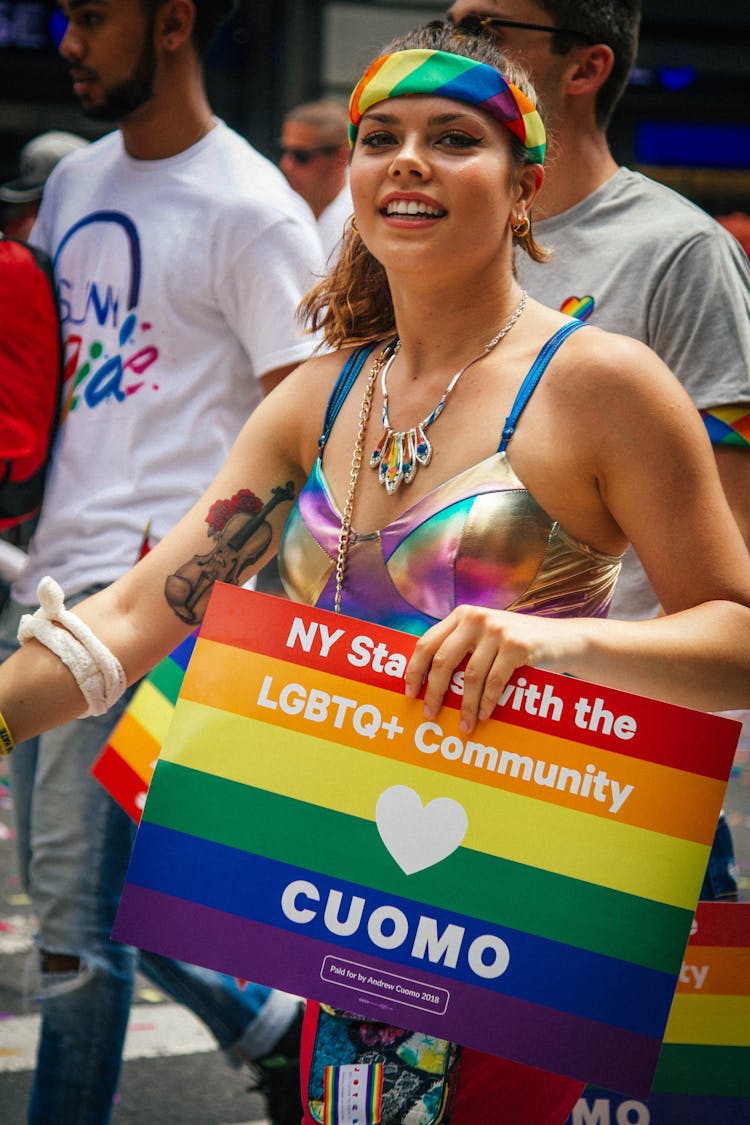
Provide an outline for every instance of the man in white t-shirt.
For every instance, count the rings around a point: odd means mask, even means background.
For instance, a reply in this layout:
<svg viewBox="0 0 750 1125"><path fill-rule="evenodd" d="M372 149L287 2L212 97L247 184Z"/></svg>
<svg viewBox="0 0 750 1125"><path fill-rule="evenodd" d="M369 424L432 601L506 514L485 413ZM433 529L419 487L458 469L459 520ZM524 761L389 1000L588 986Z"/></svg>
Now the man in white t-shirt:
<svg viewBox="0 0 750 1125"><path fill-rule="evenodd" d="M551 144L544 185L535 208L534 238L552 254L548 263L534 263L525 253L517 263L521 282L537 300L606 329L643 340L668 364L702 412L727 497L746 541L750 542L750 269L738 243L711 217L677 193L616 163L606 140L609 119L624 90L637 53L641 0L454 0L448 18L469 33L488 33L529 72L544 110ZM632 549L627 553L610 612L617 618L640 619L659 614L659 600ZM702 898L736 898L735 870L728 828L722 817L703 886ZM689 551L692 544L675 541L675 551Z"/></svg>
<svg viewBox="0 0 750 1125"><path fill-rule="evenodd" d="M62 416L43 507L25 571L16 584L3 624L5 655L12 645L20 616L34 606L39 578L52 574L73 604L124 572L182 516L211 481L250 411L270 389L313 350L295 323L296 306L322 267L322 250L308 211L276 168L211 113L200 64L205 46L233 5L227 0L62 0L69 22L60 48L81 106L92 118L118 121L119 129L61 162L48 181L32 240L51 256L55 271L66 358ZM39 926L41 1034L28 1120L34 1125L101 1125L108 1121L117 1084L138 951L108 940L132 843L132 824L88 772L126 704L126 699L102 717L82 719L17 748L12 763L20 861ZM144 953L139 964L161 987L201 1015L231 1059L252 1065L276 1125L299 1123L298 1055L300 1006L296 998Z"/></svg>
<svg viewBox="0 0 750 1125"><path fill-rule="evenodd" d="M340 244L345 224L352 216L353 207L348 178L349 150L347 109L331 98L297 105L285 117L282 129L280 167L290 184L307 202L316 218L326 259L330 264Z"/></svg>

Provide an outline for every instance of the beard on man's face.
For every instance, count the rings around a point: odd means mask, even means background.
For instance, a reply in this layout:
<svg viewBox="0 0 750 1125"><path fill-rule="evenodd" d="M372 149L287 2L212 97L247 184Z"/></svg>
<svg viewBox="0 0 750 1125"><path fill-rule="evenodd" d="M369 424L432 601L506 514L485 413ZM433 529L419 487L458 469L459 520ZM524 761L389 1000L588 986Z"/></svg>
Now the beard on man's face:
<svg viewBox="0 0 750 1125"><path fill-rule="evenodd" d="M124 120L153 97L156 71L156 57L152 29L148 28L144 37L144 41L140 56L130 76L126 79L105 92L103 100L97 104L87 106L82 104L81 108L85 115L91 119L108 122Z"/></svg>

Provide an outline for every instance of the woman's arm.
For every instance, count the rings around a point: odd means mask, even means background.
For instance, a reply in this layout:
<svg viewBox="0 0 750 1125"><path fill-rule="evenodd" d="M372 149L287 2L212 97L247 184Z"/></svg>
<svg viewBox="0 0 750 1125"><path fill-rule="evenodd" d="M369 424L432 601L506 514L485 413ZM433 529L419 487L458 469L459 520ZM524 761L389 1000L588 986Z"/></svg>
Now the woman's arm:
<svg viewBox="0 0 750 1125"><path fill-rule="evenodd" d="M535 665L686 706L715 711L749 705L750 696L750 559L723 493L708 439L694 406L658 358L644 346L621 337L607 337L607 365L601 363L602 333L584 344L582 331L570 382L580 386L580 402L571 404L574 421L560 439L573 441L582 465L591 465L588 496L634 546L667 614L662 618L642 622L584 619L549 619L461 606L421 638L407 673L407 692L415 696L428 675L426 702L431 713L439 707L453 670L468 656L462 714L465 729L472 729L477 717L491 713L509 677L521 664ZM588 348L594 357L586 371Z"/></svg>
<svg viewBox="0 0 750 1125"><path fill-rule="evenodd" d="M121 662L128 684L138 680L200 623L214 582L221 580L242 586L275 553L280 531L314 458L328 390L341 359L329 355L303 365L260 404L242 430L225 463L206 492L176 526L141 562L109 587L74 608L76 613ZM16 743L84 713L87 707L76 681L61 660L39 642L32 639L0 667L0 709Z"/></svg>

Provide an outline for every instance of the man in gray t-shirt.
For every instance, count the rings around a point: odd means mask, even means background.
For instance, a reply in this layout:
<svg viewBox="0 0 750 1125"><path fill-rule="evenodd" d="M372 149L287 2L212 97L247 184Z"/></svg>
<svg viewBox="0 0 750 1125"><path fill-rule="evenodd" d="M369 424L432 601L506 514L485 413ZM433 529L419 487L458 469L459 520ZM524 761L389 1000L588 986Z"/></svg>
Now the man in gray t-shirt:
<svg viewBox="0 0 750 1125"><path fill-rule="evenodd" d="M711 414L705 419L727 496L746 540L750 541L750 269L739 245L716 221L680 195L646 177L616 165L605 134L609 119L624 89L637 52L640 0L605 3L589 0L456 0L447 13L452 22L491 33L505 54L515 57L529 72L545 113L550 140L544 187L535 210L534 238L552 254L549 262L539 264L520 254L518 264L521 281L535 298L607 330L637 337L654 349L676 375L700 410ZM625 562L611 615L637 619L658 614L658 598L633 554Z"/></svg>
<svg viewBox="0 0 750 1125"><path fill-rule="evenodd" d="M621 167L601 187L572 207L535 225L535 237L554 254L549 263L533 263L526 254L518 264L522 282L538 300L609 330L636 337L651 346L678 377L700 410L716 412L707 419L717 437L730 432L737 444L715 445L716 458L738 522L748 531L748 502L750 498L750 450L740 446L741 431L722 429L718 418L734 413L731 408L736 405L750 437L750 382L746 357L750 356L750 272L742 249L714 220L681 196L644 176ZM626 557L611 609L612 616L631 619L655 616L659 610L658 598L632 549Z"/></svg>
<svg viewBox="0 0 750 1125"><path fill-rule="evenodd" d="M530 74L545 113L550 140L544 185L535 213L534 238L552 254L549 262L538 264L519 254L519 278L536 299L604 329L637 337L654 349L679 379L703 414L727 497L746 540L750 543L750 269L740 246L714 220L680 195L637 173L618 166L610 151L606 131L611 114L624 90L636 56L641 0L454 0L447 17L470 32L490 32L504 53L516 59ZM632 550L626 556L611 611L612 616L633 619L658 615L659 599ZM733 897L736 892L731 863L719 855L717 839L702 897ZM690 551L690 543L675 542L675 551Z"/></svg>

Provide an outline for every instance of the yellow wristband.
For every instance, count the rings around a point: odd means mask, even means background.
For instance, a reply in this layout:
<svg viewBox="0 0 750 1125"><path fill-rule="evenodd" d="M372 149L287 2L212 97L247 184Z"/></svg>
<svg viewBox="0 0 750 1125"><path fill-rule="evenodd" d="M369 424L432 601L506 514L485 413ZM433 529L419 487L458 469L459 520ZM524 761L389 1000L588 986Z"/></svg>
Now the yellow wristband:
<svg viewBox="0 0 750 1125"><path fill-rule="evenodd" d="M15 742L2 714L0 712L0 756L6 756L12 752L15 746Z"/></svg>

